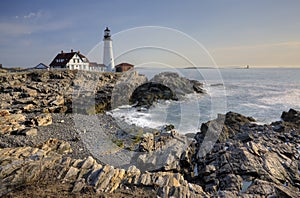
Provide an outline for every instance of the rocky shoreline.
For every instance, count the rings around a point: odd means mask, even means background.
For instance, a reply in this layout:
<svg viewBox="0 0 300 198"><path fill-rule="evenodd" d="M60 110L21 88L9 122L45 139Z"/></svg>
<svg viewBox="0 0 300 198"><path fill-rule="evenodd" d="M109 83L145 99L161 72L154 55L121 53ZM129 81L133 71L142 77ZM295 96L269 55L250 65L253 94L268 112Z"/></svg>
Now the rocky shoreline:
<svg viewBox="0 0 300 198"><path fill-rule="evenodd" d="M43 196L113 197L257 197L300 197L300 112L292 109L282 113L281 120L270 124L258 125L253 118L230 112L202 125L200 132L187 136L178 134L171 125L160 131L135 127L130 128L130 133L110 116L104 112L117 105L125 103L148 107L157 99L180 99L184 94L193 92L204 93L201 83L181 79L175 74L163 74L149 81L136 73L131 73L127 76L113 73L93 73L64 70L58 71L38 71L0 74L0 93L1 97L0 120L0 197L17 197L21 195ZM183 88L174 91L174 86ZM121 90L132 90L128 93ZM86 125L79 123L91 123Z"/></svg>

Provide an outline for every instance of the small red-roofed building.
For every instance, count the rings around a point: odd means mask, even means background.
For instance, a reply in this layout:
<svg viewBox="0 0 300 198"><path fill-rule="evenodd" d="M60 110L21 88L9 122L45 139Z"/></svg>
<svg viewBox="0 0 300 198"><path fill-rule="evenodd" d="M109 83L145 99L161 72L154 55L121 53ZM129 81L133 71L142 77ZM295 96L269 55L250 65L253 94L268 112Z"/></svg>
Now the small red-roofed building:
<svg viewBox="0 0 300 198"><path fill-rule="evenodd" d="M115 66L115 72L125 72L129 70L134 68L134 65L127 63L121 63Z"/></svg>

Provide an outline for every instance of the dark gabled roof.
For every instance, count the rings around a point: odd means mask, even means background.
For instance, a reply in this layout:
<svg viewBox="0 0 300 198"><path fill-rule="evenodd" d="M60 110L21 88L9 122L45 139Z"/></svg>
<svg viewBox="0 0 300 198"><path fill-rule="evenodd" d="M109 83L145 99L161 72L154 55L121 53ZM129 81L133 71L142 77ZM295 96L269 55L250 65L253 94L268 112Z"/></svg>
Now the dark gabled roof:
<svg viewBox="0 0 300 198"><path fill-rule="evenodd" d="M39 63L39 64L32 68L38 68L40 66L44 66L45 68L49 68L49 66L48 66L43 63Z"/></svg>
<svg viewBox="0 0 300 198"><path fill-rule="evenodd" d="M66 53L62 52L58 54L57 55L50 64L49 66L53 67L54 66L66 66L66 65L75 54L76 54L81 58L82 62L84 58L88 60L84 55L80 54L80 52L72 52ZM55 61L59 59L63 59L65 61L61 62L56 62L58 61Z"/></svg>
<svg viewBox="0 0 300 198"><path fill-rule="evenodd" d="M135 66L129 63L121 63L117 65L114 67L126 66L130 66L134 67Z"/></svg>

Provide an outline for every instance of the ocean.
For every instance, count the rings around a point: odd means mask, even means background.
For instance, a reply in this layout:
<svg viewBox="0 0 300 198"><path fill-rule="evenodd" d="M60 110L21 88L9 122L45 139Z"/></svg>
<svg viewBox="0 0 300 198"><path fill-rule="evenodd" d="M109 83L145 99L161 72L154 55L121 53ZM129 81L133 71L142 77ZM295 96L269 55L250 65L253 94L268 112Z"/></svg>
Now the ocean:
<svg viewBox="0 0 300 198"><path fill-rule="evenodd" d="M199 131L201 124L210 120L217 118L218 114L224 114L230 111L253 117L261 124L268 123L279 120L281 115L282 111L287 111L291 108L300 110L300 69L296 68L275 68L227 69L184 69L172 68L162 69L138 68L138 72L145 75L150 79L156 74L165 71L171 71L179 73L182 76L190 79L194 79L204 83L207 94L202 95L196 94L188 94L183 101L160 101L154 104L149 110L139 111L131 107L123 107L115 109L110 112L113 117L123 122L136 125L142 127L147 127L160 129L167 124L173 124L179 133L195 133Z"/></svg>

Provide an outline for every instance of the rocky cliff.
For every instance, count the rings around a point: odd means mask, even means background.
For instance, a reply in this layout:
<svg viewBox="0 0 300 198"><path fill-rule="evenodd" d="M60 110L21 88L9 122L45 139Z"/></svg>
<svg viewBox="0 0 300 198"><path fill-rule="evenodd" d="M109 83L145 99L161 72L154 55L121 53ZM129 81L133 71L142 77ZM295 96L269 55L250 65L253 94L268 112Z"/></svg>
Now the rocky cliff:
<svg viewBox="0 0 300 198"><path fill-rule="evenodd" d="M270 124L260 125L256 123L254 118L244 116L232 111L202 125L200 131L193 135L186 136L178 134L171 125L161 131L141 129L134 135L125 134L108 114L93 115L113 107L111 98L117 97L115 105L130 101L131 94L114 95L114 90L123 90L129 85L122 83L130 79L136 79L131 82L130 93L147 82L145 78L133 73L126 77L110 73L93 73L63 70L57 71L40 71L0 74L0 101L0 196L14 197L29 196L78 196L95 197L99 196L114 197L249 197L299 197L300 181L300 112L292 109L282 113L281 120ZM128 154L135 152L131 159L131 166L124 168L105 163L91 153L84 137L93 142L95 135L100 134L87 127L79 130L75 126L71 113L76 114L85 114L78 117L83 120L91 120L92 116L96 116L100 124L107 136L112 138L111 144ZM189 85L187 92L194 92L196 85L201 92L201 84L180 79ZM175 97L182 97L171 84L160 90L167 90ZM117 153L103 155L103 157L121 158ZM137 146L125 147L133 143ZM122 141L113 138L122 137ZM168 81L177 83L175 79Z"/></svg>

